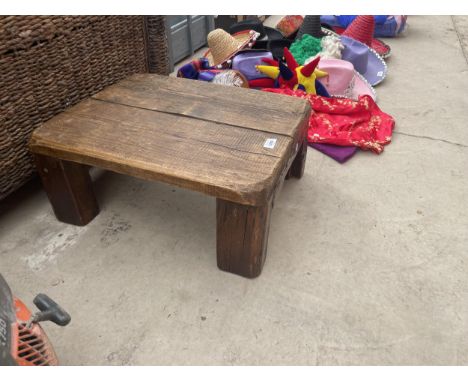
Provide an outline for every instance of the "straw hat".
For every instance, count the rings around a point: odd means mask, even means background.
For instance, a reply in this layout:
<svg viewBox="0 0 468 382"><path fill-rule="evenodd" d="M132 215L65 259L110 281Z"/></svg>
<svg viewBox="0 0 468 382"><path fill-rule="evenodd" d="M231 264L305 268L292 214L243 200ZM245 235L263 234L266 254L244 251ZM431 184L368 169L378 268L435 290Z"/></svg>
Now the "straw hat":
<svg viewBox="0 0 468 382"><path fill-rule="evenodd" d="M382 41L373 37L375 28L375 21L374 16L368 15L363 15L361 16L357 16L350 25L346 28L342 34L342 36L347 36L367 45L369 47L376 51L382 58L386 58L390 56L391 50L389 46Z"/></svg>
<svg viewBox="0 0 468 382"><path fill-rule="evenodd" d="M246 78L240 71L234 70L222 70L216 74L211 82L215 84L231 86L238 87L249 88L248 80Z"/></svg>
<svg viewBox="0 0 468 382"><path fill-rule="evenodd" d="M258 33L252 30L242 31L232 35L219 28L210 32L207 37L207 40L209 48L205 55L209 62L210 66L216 66L225 63L239 51L243 49L256 40Z"/></svg>

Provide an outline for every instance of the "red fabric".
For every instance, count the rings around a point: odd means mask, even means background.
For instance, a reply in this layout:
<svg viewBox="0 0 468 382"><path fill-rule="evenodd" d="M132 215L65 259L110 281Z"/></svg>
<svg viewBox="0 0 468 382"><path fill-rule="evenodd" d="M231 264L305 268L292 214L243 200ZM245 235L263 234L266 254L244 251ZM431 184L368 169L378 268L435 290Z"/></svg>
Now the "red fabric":
<svg viewBox="0 0 468 382"><path fill-rule="evenodd" d="M249 87L252 88L262 88L266 87L267 88L274 87L274 80L270 78L259 78L257 79L253 79L248 81Z"/></svg>
<svg viewBox="0 0 468 382"><path fill-rule="evenodd" d="M342 146L355 146L380 154L383 150L385 145L391 142L391 138L394 125L393 117L381 111L373 99L367 95L360 96L358 101L344 98L329 98L303 92L299 90L295 91L290 89L261 89L265 91L308 99L314 112L310 115L308 134L308 142L313 143L327 143Z"/></svg>

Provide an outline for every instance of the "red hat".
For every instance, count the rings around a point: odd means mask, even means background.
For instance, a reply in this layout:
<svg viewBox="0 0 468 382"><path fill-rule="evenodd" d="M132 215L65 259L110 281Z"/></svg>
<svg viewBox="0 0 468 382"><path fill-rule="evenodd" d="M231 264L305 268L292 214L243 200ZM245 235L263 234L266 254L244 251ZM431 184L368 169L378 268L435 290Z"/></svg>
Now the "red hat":
<svg viewBox="0 0 468 382"><path fill-rule="evenodd" d="M350 25L346 28L342 34L344 36L346 36L365 44L369 47L376 51L382 58L387 58L390 54L391 50L389 46L382 41L373 37L374 36L375 22L373 15L362 15L356 17Z"/></svg>

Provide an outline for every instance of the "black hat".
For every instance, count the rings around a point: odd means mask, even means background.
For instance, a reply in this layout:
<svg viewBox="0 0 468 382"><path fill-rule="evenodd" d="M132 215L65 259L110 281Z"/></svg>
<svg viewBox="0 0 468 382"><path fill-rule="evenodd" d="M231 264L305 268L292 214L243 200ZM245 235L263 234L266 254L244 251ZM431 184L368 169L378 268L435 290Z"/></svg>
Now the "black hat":
<svg viewBox="0 0 468 382"><path fill-rule="evenodd" d="M256 40L261 40L266 39L271 40L284 38L280 31L270 27L264 26L262 22L254 19L249 19L251 20L246 20L242 21L232 24L229 28L229 33L232 35L239 32L247 30L253 30L260 34L259 38Z"/></svg>
<svg viewBox="0 0 468 382"><path fill-rule="evenodd" d="M308 34L316 38L323 38L326 34L323 29L321 25L320 19L320 15L307 15L304 19L302 24L297 34L296 39L301 39L304 34Z"/></svg>
<svg viewBox="0 0 468 382"><path fill-rule="evenodd" d="M283 38L279 39L269 40L264 40L256 41L251 49L258 50L266 50L271 52L273 56L276 60L283 60L284 49L285 47L289 48L294 41L294 40L290 39Z"/></svg>
<svg viewBox="0 0 468 382"><path fill-rule="evenodd" d="M268 41L267 48L272 54L275 59L279 61L283 59L284 49L287 46L288 50L293 42L293 40L283 38L281 39L277 39Z"/></svg>

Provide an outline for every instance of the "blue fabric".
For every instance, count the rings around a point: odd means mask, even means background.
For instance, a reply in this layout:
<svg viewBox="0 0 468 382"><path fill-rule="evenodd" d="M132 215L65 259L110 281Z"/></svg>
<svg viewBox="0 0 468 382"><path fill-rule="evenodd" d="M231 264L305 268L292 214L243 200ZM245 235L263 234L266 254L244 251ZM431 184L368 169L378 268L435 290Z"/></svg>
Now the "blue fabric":
<svg viewBox="0 0 468 382"><path fill-rule="evenodd" d="M338 22L339 26L340 26L344 28L348 26L356 17L355 15L337 15L336 18Z"/></svg>
<svg viewBox="0 0 468 382"><path fill-rule="evenodd" d="M207 59L206 58L202 58L197 60L194 60L184 65L178 70L177 77L180 77L189 79L206 81L210 81L215 77L215 73L208 70L211 68Z"/></svg>
<svg viewBox="0 0 468 382"><path fill-rule="evenodd" d="M374 15L375 22L377 25L381 25L385 23L388 17L388 15L376 15L375 17Z"/></svg>
<svg viewBox="0 0 468 382"><path fill-rule="evenodd" d="M178 71L177 76L179 77L196 80L198 77L198 71L194 63L190 62L182 66Z"/></svg>
<svg viewBox="0 0 468 382"><path fill-rule="evenodd" d="M340 26L344 28L348 26L356 18L356 15L337 15L336 17ZM385 23L387 19L388 15L375 15L374 18L375 22L377 25L381 25Z"/></svg>
<svg viewBox="0 0 468 382"><path fill-rule="evenodd" d="M207 58L200 58L199 60L200 68L203 69L209 69L211 68L209 64L209 62Z"/></svg>
<svg viewBox="0 0 468 382"><path fill-rule="evenodd" d="M279 61L279 68L282 78L288 81L292 79L294 75L292 71L281 61Z"/></svg>
<svg viewBox="0 0 468 382"><path fill-rule="evenodd" d="M330 95L323 84L320 81L316 80L315 83L316 90L316 94L321 96L330 98Z"/></svg>
<svg viewBox="0 0 468 382"><path fill-rule="evenodd" d="M215 73L208 71L201 71L198 76L198 80L207 81L209 82L210 81L215 77L216 73Z"/></svg>

